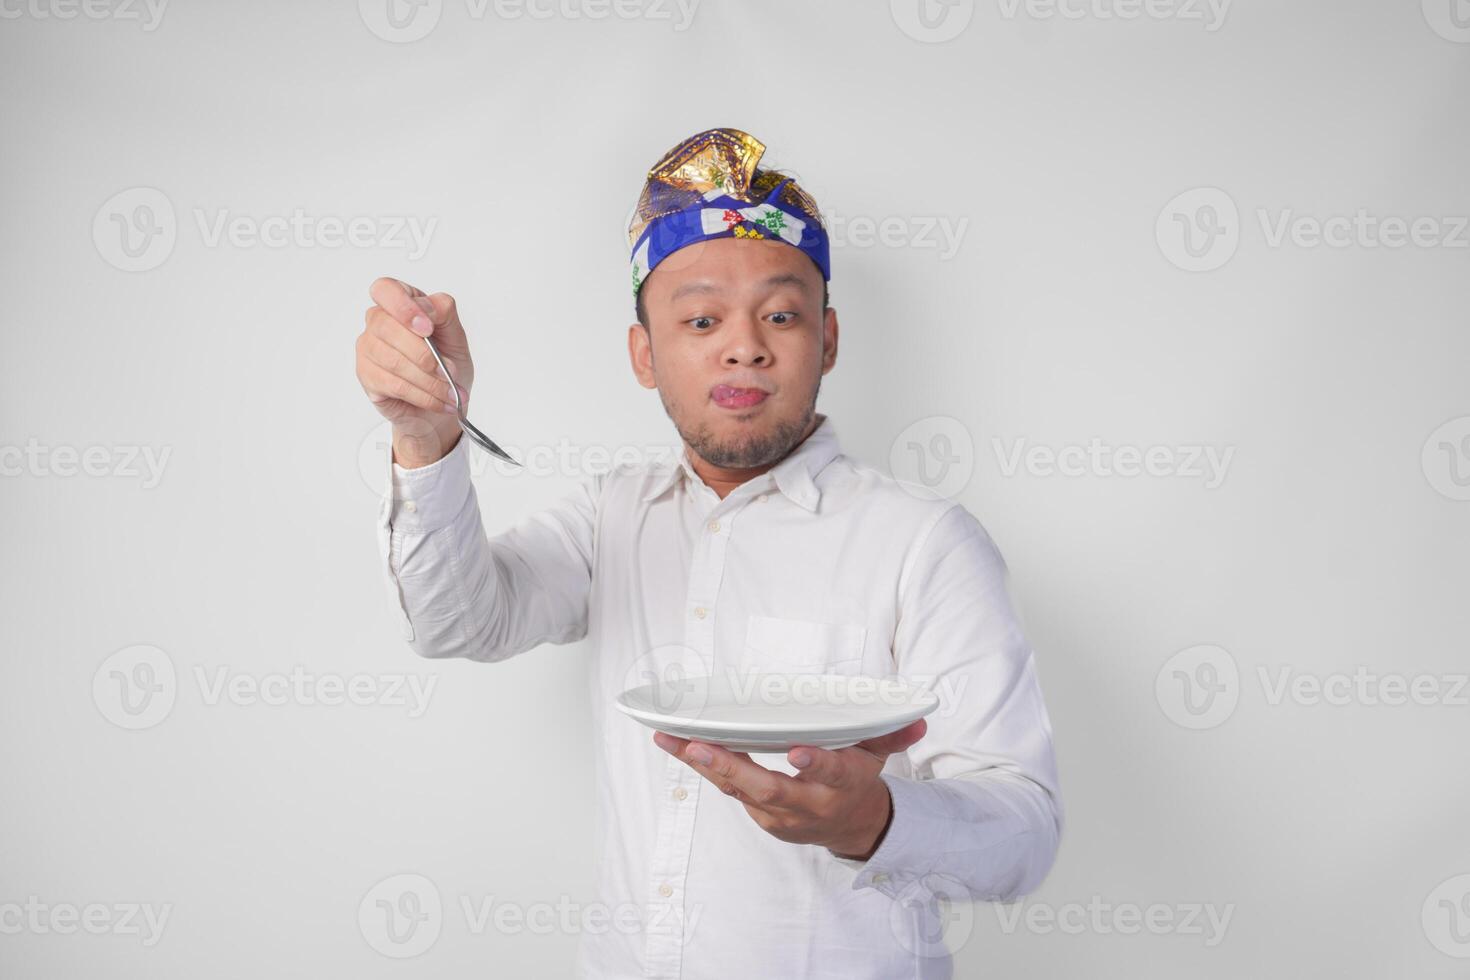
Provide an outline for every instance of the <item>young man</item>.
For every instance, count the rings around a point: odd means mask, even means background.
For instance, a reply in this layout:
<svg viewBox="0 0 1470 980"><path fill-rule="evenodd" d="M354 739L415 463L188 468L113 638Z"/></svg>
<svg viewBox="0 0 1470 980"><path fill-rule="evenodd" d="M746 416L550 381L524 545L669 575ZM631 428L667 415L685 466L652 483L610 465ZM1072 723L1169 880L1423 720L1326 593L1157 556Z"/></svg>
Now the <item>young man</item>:
<svg viewBox="0 0 1470 980"><path fill-rule="evenodd" d="M820 381L836 364L839 319L828 303L829 245L815 202L791 180L756 167L764 146L738 129L715 129L683 141L650 170L629 236L638 321L627 330L631 364L639 384L657 391L685 446L677 464L615 467L533 517L487 539L452 404L422 337L433 335L467 399L474 379L468 344L452 299L380 278L358 347L358 377L378 409L394 422L391 486L381 512L379 537L394 605L410 646L422 656L500 661L545 644L591 639L593 726L598 735L599 902L608 909L637 908L636 928L583 929L580 975L625 978L948 977L952 969L942 930L975 900L1013 900L1037 886L1052 865L1063 821L1049 725L1030 647L1007 595L1003 558L975 518L959 503L925 497L841 453L832 421L814 410ZM612 707L618 693L671 669L898 675L922 682L942 699L938 710L901 731L835 752L798 746L785 756L752 756L650 732Z"/></svg>

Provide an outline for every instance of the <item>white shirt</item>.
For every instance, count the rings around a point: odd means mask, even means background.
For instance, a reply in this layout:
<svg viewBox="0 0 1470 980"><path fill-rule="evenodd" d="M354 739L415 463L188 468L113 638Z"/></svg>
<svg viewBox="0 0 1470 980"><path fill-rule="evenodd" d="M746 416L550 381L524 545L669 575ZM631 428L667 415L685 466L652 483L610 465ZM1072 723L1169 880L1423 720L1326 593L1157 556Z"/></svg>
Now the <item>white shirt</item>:
<svg viewBox="0 0 1470 980"><path fill-rule="evenodd" d="M953 968L946 945L965 941L976 900L1011 901L1038 886L1053 862L1063 822L1050 727L1030 647L1007 594L1005 563L992 540L968 510L842 455L831 419L821 416L818 428L775 467L720 498L689 465L688 452L658 464L625 464L591 478L548 508L487 539L468 467L469 439L433 465L410 470L394 465L378 523L388 588L404 637L420 656L500 661L548 643L591 642L590 688L596 746L598 903L609 912L599 929L580 932L579 977L668 980L949 977ZM673 663L794 671L899 676L922 683L940 698L923 740L888 759L881 776L893 797L893 816L880 846L867 862L839 858L823 846L789 844L765 832L738 802L653 743L651 731L614 708L615 697ZM784 754L754 754L767 769L795 775Z"/></svg>

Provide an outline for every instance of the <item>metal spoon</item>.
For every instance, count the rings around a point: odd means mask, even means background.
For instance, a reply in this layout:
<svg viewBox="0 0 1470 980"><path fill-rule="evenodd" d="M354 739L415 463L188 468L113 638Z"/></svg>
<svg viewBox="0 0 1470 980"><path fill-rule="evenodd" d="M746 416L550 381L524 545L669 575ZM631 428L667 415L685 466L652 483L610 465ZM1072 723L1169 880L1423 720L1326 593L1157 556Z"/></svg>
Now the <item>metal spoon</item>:
<svg viewBox="0 0 1470 980"><path fill-rule="evenodd" d="M436 347L429 337L423 337L444 376L448 380L454 400L458 421L464 433L484 449L494 455L517 466L522 465L503 450L492 440L469 422L465 414L459 392L459 387L454 381Z"/></svg>

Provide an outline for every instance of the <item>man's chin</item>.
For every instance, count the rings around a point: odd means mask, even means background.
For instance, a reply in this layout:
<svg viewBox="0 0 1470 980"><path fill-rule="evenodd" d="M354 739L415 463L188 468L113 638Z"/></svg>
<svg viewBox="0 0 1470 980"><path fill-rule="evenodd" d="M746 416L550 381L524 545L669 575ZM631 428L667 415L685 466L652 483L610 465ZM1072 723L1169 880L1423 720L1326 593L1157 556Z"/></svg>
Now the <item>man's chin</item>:
<svg viewBox="0 0 1470 980"><path fill-rule="evenodd" d="M806 430L806 422L799 419L781 419L762 411L733 412L716 407L715 416L700 426L698 432L683 435L685 441L710 465L726 469L749 469L772 465L784 458L799 441Z"/></svg>

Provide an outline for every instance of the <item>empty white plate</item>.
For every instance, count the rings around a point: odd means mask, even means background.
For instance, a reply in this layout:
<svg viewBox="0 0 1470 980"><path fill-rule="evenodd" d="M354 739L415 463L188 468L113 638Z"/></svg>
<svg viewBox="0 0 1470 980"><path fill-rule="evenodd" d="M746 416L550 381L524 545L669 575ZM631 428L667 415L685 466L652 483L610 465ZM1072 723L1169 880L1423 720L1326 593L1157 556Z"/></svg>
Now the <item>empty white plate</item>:
<svg viewBox="0 0 1470 980"><path fill-rule="evenodd" d="M935 709L939 699L919 686L896 677L781 673L747 674L733 673L723 676L678 676L630 689L617 696L617 708L649 728L743 752L784 752L799 744L828 749L843 748L902 728Z"/></svg>

